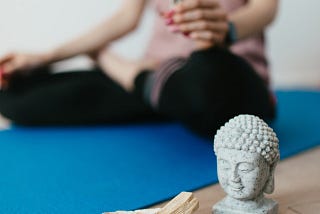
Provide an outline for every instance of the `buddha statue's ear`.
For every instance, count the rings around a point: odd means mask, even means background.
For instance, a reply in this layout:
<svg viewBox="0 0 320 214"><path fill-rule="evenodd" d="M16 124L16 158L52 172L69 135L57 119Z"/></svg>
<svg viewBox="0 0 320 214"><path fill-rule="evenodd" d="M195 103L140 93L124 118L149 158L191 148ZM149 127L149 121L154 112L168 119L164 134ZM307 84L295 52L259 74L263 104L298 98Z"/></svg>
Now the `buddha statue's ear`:
<svg viewBox="0 0 320 214"><path fill-rule="evenodd" d="M270 172L269 177L265 185L264 189L264 193L270 194L273 193L274 189L274 174L277 163L275 163L271 165L270 168Z"/></svg>

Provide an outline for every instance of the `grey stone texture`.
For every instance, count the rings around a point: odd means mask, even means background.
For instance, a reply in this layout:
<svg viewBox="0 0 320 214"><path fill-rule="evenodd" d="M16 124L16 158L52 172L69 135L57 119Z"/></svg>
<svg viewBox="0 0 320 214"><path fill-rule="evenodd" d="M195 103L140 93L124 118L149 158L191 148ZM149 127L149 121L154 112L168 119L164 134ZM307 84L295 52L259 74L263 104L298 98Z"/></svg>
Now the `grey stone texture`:
<svg viewBox="0 0 320 214"><path fill-rule="evenodd" d="M221 186L228 195L221 201L213 206L213 214L238 214L251 213L276 214L278 209L277 203L270 199L264 198L264 193L272 193L274 189L274 171L280 156L279 149L279 140L274 132L264 121L257 117L252 115L239 115L228 122L217 131L214 142L214 150L217 157L217 162L218 178Z"/></svg>

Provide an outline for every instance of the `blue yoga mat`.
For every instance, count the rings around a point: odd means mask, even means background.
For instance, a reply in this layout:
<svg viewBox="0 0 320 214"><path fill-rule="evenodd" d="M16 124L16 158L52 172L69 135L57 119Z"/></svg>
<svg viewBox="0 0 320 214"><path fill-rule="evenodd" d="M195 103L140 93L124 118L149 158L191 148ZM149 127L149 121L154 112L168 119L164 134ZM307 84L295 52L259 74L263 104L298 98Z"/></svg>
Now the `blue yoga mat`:
<svg viewBox="0 0 320 214"><path fill-rule="evenodd" d="M15 127L10 130L0 132L0 213L12 214L29 213L68 214L72 213L85 214L90 214L121 209L134 209L144 207L170 198L182 191L191 191L210 184L217 182L216 166L215 157L212 150L212 142L199 138L186 130L178 124L144 124L142 125L70 128L29 128ZM279 106L278 118L272 125L277 133L280 140L280 147L282 159L320 144L320 112L320 92L287 91L289 92L278 92Z"/></svg>

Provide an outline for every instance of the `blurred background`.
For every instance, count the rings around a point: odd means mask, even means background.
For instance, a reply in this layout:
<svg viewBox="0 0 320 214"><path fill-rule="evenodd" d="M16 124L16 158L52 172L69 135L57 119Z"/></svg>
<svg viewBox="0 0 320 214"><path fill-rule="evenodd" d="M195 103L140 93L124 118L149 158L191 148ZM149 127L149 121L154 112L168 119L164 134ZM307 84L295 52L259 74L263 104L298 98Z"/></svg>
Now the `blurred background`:
<svg viewBox="0 0 320 214"><path fill-rule="evenodd" d="M12 50L23 51L42 51L56 46L67 40L72 38L85 31L94 25L100 22L103 18L112 14L122 2L118 0L57 0L53 1L45 0L0 0L0 56ZM302 0L280 0L280 8L277 20L274 23L269 29L268 34L268 52L272 72L273 86L275 89L306 88L320 88L320 13L318 13L320 6L320 1L316 0L300 1ZM120 54L129 58L134 59L141 57L143 53L149 38L155 12L149 9L145 14L140 28L134 33L113 45L113 49ZM55 65L58 70L81 68L89 65L87 60L83 56Z"/></svg>

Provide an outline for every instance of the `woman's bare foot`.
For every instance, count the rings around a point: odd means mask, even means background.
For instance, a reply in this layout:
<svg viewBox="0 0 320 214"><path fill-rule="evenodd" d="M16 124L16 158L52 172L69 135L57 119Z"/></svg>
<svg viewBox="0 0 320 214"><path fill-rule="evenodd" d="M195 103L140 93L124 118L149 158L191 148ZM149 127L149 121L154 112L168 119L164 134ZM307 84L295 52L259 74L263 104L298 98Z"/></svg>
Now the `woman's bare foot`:
<svg viewBox="0 0 320 214"><path fill-rule="evenodd" d="M122 86L125 90L130 91L132 91L134 87L134 82L135 78L142 70L147 69L153 70L157 65L158 64L154 61L130 61L123 58L115 54L110 52L105 51L100 53L97 59L97 61L98 65L102 68L106 75L107 75Z"/></svg>
<svg viewBox="0 0 320 214"><path fill-rule="evenodd" d="M0 130L8 129L9 128L11 123L10 122L9 120L5 118L0 114Z"/></svg>

